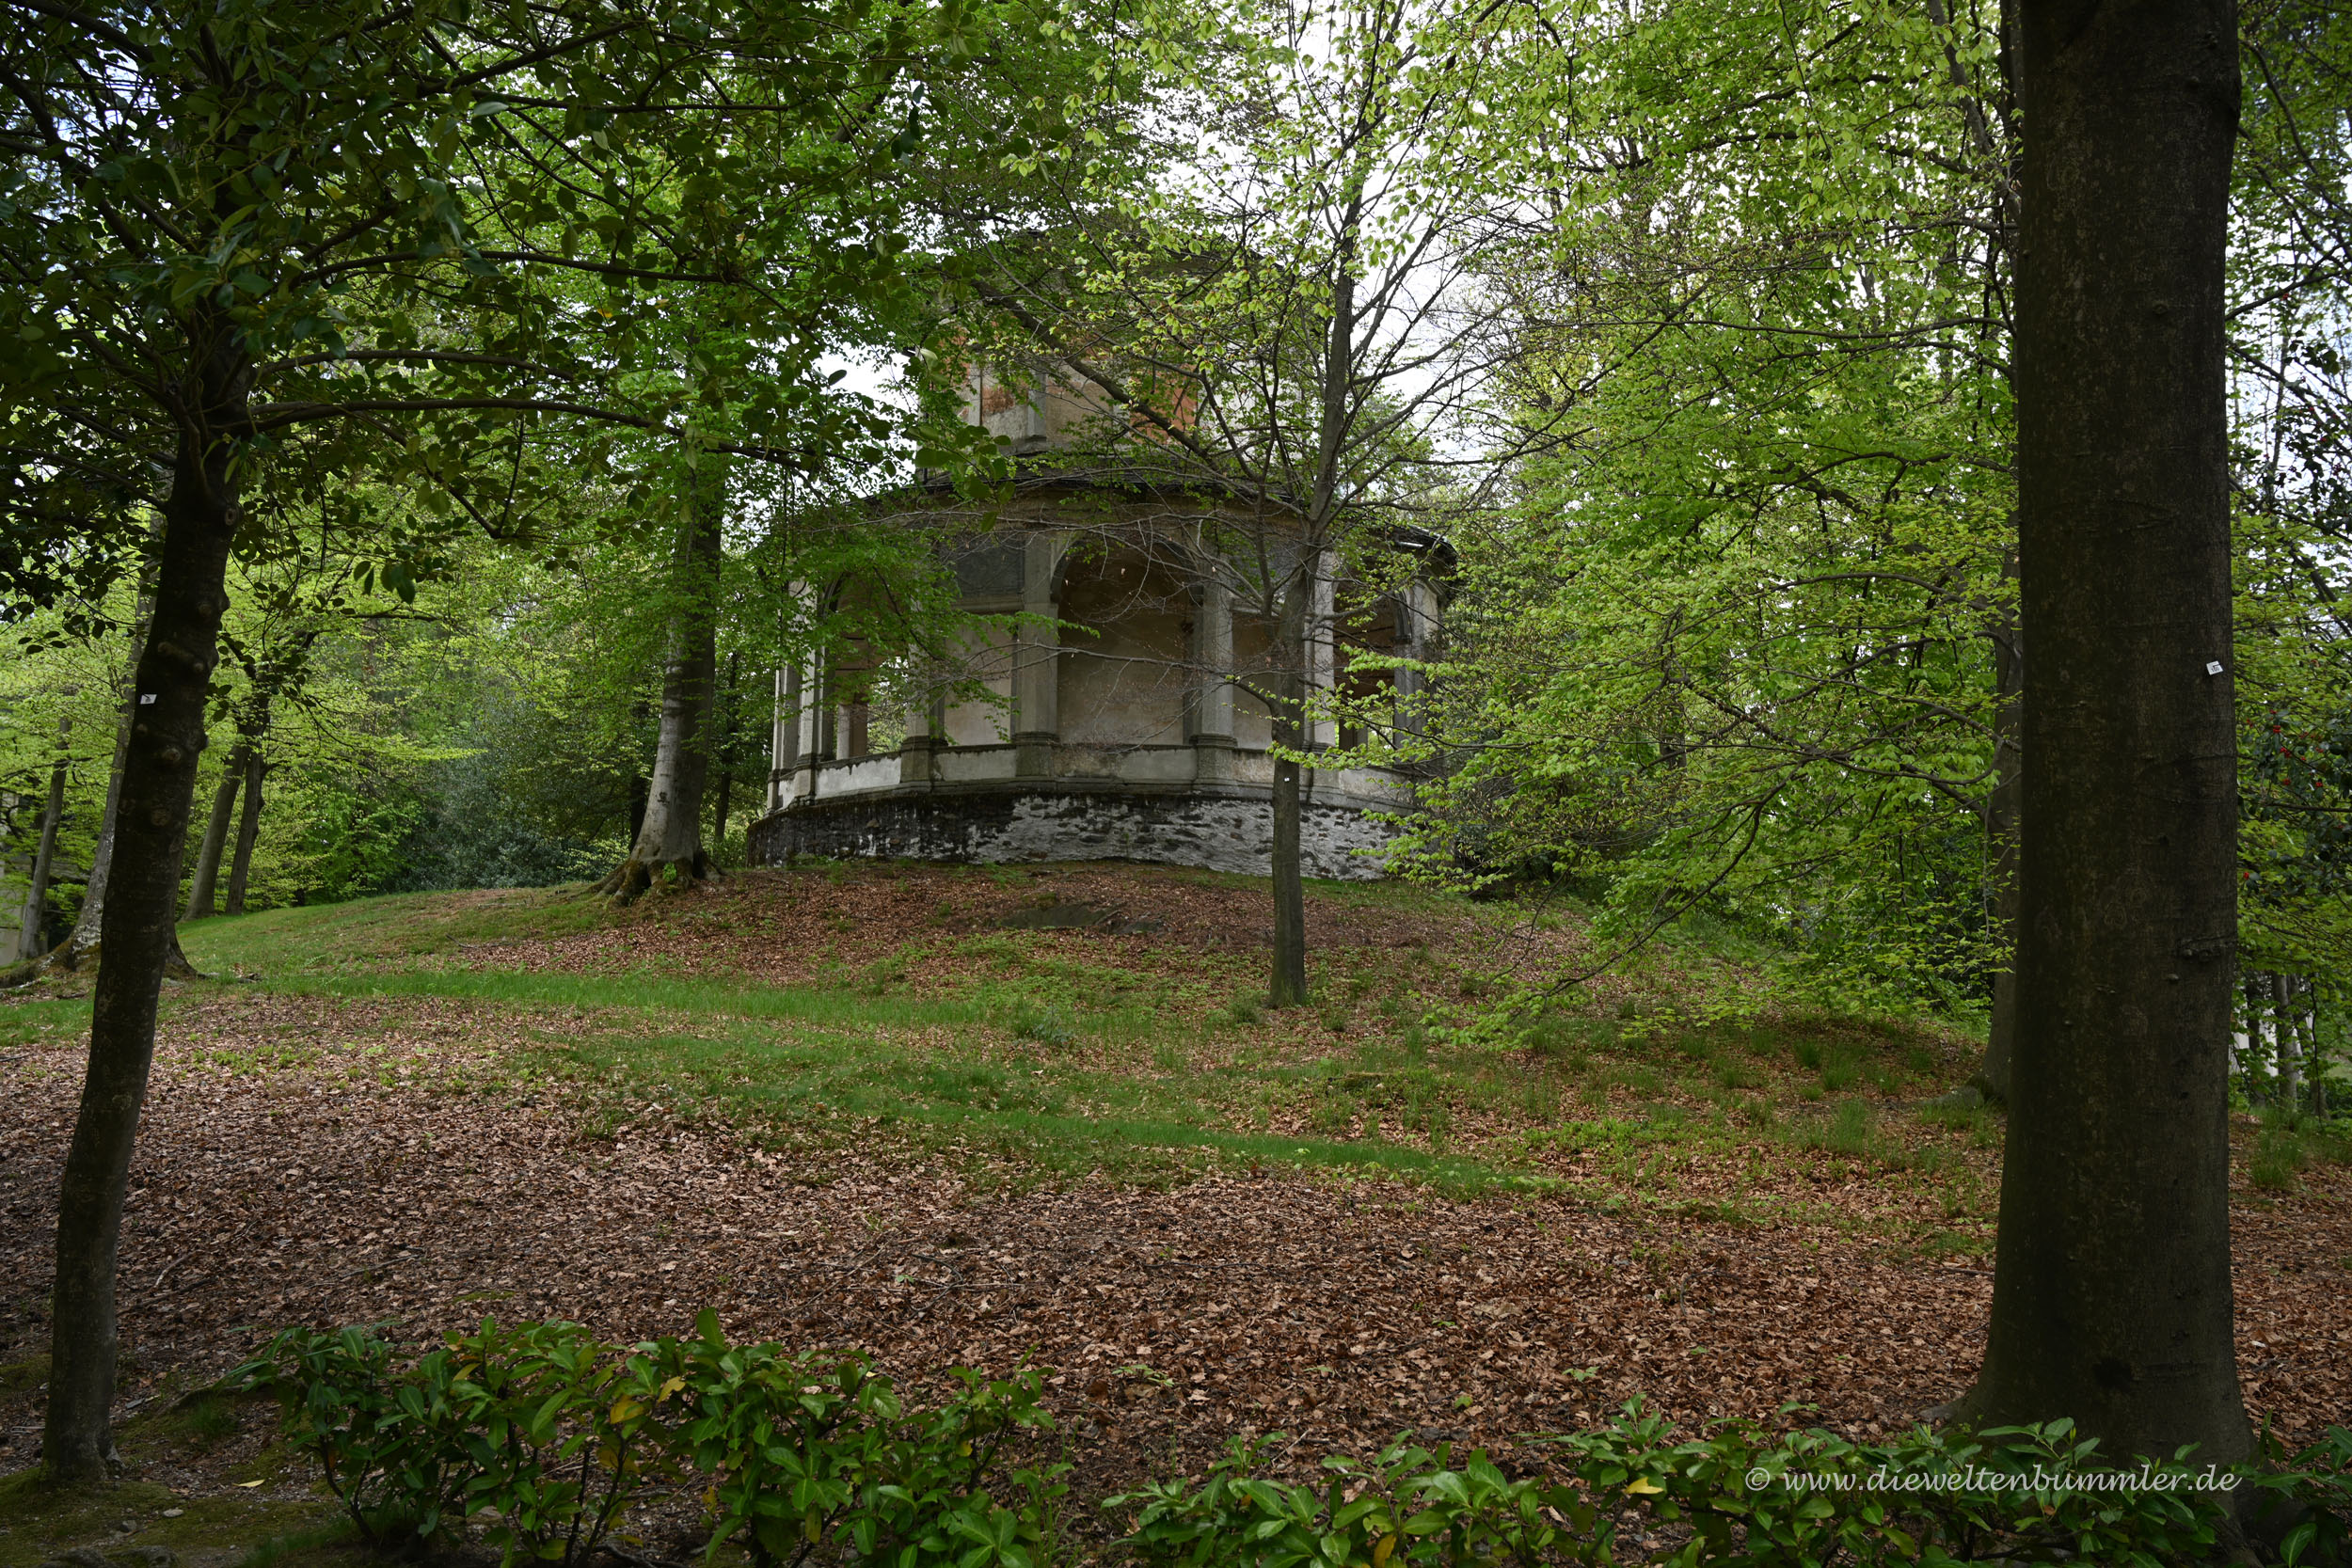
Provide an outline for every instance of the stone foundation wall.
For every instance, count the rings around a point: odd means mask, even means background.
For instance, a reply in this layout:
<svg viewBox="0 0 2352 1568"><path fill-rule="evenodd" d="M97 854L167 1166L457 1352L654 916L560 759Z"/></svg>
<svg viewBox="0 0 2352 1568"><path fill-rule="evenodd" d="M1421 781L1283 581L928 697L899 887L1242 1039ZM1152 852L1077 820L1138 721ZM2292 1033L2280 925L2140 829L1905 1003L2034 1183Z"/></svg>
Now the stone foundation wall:
<svg viewBox="0 0 2352 1568"><path fill-rule="evenodd" d="M798 855L830 858L893 858L984 863L1115 859L1188 865L1263 876L1269 871L1272 833L1270 797L1264 791L1081 791L1018 788L979 792L914 789L842 798L769 814L750 828L748 852L753 864L778 865ZM1380 849L1393 832L1361 809L1314 801L1302 807L1302 857L1307 876L1370 880L1384 875L1379 858L1356 851Z"/></svg>

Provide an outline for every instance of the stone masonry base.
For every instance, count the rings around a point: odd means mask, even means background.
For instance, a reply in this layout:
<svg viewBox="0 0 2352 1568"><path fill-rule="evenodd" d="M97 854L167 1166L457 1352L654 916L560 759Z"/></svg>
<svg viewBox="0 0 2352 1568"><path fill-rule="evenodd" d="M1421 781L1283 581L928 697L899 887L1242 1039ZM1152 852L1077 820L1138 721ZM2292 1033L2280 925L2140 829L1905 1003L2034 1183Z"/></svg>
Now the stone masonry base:
<svg viewBox="0 0 2352 1568"><path fill-rule="evenodd" d="M753 864L779 865L795 857L908 859L982 863L1121 859L1263 875L1269 870L1272 832L1270 793L1262 788L1087 791L1045 786L978 791L914 786L801 803L760 818L749 829L749 859ZM1307 876L1370 880L1384 875L1379 851L1393 830L1362 808L1313 800L1302 807L1302 857Z"/></svg>

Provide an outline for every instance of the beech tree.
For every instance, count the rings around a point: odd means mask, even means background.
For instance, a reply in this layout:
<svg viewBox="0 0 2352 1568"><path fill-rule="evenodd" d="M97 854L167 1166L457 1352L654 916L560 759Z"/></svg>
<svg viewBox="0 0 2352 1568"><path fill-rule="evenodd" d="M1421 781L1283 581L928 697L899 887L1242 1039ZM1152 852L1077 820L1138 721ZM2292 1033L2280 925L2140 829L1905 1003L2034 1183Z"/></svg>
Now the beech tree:
<svg viewBox="0 0 2352 1568"><path fill-rule="evenodd" d="M996 247L978 287L1045 375L1098 389L1118 411L1096 453L1182 501L1168 518L1235 610L1267 628L1267 650L1250 665L1190 672L1250 693L1271 717L1273 942L1267 995L1277 1007L1308 1000L1301 846L1304 773L1335 738L1343 575L1385 588L1401 570L1396 546L1453 515L1504 467L1496 454L1464 446L1484 386L1511 348L1467 299L1509 200L1486 177L1502 165L1479 103L1503 90L1483 46L1476 8L1381 0L1326 8L1277 1L1184 18L1199 34L1168 47L1159 100L1162 172L1144 179L1116 161L1067 178L1050 229Z"/></svg>
<svg viewBox="0 0 2352 1568"><path fill-rule="evenodd" d="M970 52L970 16L799 0L650 5L601 0L494 13L453 0L386 15L373 6L236 0L198 12L132 1L34 0L0 21L0 137L8 147L0 250L0 388L12 414L13 498L0 570L40 594L68 566L96 575L125 552L90 527L122 528L143 488L161 515L153 599L123 755L86 1085L61 1191L44 1465L59 1482L104 1476L115 1351L114 1250L149 1062L231 548L256 522L243 502L256 474L309 427L364 428L387 472L449 499L451 512L497 531L565 485L541 446L550 430L675 433L676 402L631 384L649 323L676 317L696 290L757 301L780 372L743 410L744 455L797 464L843 435L810 365L834 301L873 296L892 276L888 233L861 201L903 131L906 82L928 62ZM372 579L408 583L433 558L431 531L388 544ZM612 456L590 434L566 450L593 467Z"/></svg>
<svg viewBox="0 0 2352 1568"><path fill-rule="evenodd" d="M1986 1424L2069 1416L2114 1453L2167 1456L2193 1443L2201 1461L2233 1464L2251 1448L2233 1348L2227 1092L2238 865L2224 257L2240 88L2236 8L2230 0L2168 0L2128 8L2032 3L2023 8L2024 205L2017 318L2021 617L2033 662L2025 695L2016 1053L1987 1357L1964 1411Z"/></svg>
<svg viewBox="0 0 2352 1568"><path fill-rule="evenodd" d="M702 879L713 869L702 840L703 800L716 739L717 639L725 515L729 499L727 467L722 456L688 444L678 455L684 471L663 594L667 607L658 739L644 814L628 856L603 881L600 890L627 903L673 874L680 883Z"/></svg>
<svg viewBox="0 0 2352 1568"><path fill-rule="evenodd" d="M1497 391L1526 443L1506 509L1467 515L1446 660L1425 703L1427 739L1453 766L1423 786L1409 864L1439 879L1534 876L1601 886L1604 943L1554 989L1611 966L1692 909L1773 932L1776 967L1791 989L1844 1006L1968 1005L2006 964L1997 863L2017 751L2001 720L2015 685L2008 305L2011 240L1998 36L1964 9L1726 3L1689 7L1560 8L1554 25L1502 33L1518 76L1551 62L1552 90L1515 93L1494 112L1511 129L1528 215L1487 261L1492 304L1522 344Z"/></svg>

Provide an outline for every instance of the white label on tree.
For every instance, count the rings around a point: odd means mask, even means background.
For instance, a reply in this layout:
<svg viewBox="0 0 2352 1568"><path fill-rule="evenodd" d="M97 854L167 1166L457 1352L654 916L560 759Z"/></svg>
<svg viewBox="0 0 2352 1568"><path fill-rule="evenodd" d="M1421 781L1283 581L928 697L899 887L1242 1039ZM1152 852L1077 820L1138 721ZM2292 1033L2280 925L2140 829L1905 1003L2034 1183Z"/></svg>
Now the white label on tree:
<svg viewBox="0 0 2352 1568"><path fill-rule="evenodd" d="M2209 661L2205 667L2205 672L2209 676L2223 673L2224 666L2220 661Z"/></svg>
<svg viewBox="0 0 2352 1568"><path fill-rule="evenodd" d="M144 693L139 696L139 705L152 705L156 700L156 695L151 693Z"/></svg>

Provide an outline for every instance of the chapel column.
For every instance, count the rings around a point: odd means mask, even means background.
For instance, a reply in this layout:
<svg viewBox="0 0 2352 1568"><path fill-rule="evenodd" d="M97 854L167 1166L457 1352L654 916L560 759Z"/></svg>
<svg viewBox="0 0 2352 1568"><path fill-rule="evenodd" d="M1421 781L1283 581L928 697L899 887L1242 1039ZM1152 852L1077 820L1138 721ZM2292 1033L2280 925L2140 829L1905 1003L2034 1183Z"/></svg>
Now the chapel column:
<svg viewBox="0 0 2352 1568"><path fill-rule="evenodd" d="M1213 559L1203 566L1196 589L1197 601L1191 648L1194 680L1188 737L1196 752L1196 781L1203 783L1228 782L1232 776L1234 749L1233 693L1230 679L1232 669L1232 593Z"/></svg>
<svg viewBox="0 0 2352 1568"><path fill-rule="evenodd" d="M774 673L774 704L771 721L771 765L768 791L768 810L772 811L783 807L789 793L791 778L800 759L800 728L801 672L796 664L780 667Z"/></svg>
<svg viewBox="0 0 2352 1568"><path fill-rule="evenodd" d="M905 737L899 749L900 783L930 782L936 778L935 753L945 743L945 694L929 691L905 712Z"/></svg>
<svg viewBox="0 0 2352 1568"><path fill-rule="evenodd" d="M1019 626L1013 652L1013 742L1016 748L1015 776L1050 779L1055 773L1055 751L1059 739L1057 599L1053 591L1065 540L1042 530L1031 531L1025 541L1023 578L1023 612L1029 620Z"/></svg>
<svg viewBox="0 0 2352 1568"><path fill-rule="evenodd" d="M831 725L827 703L827 661L822 652L812 652L798 672L801 693L797 709L798 754L797 768L801 775L800 797L813 800L818 793L818 770L829 752Z"/></svg>
<svg viewBox="0 0 2352 1568"><path fill-rule="evenodd" d="M1397 653L1415 661L1427 661L1435 645L1438 610L1436 588L1418 577L1407 583L1398 596ZM1396 728L1403 733L1420 734L1423 725L1422 696L1427 688L1427 677L1422 670L1398 669L1393 674Z"/></svg>

